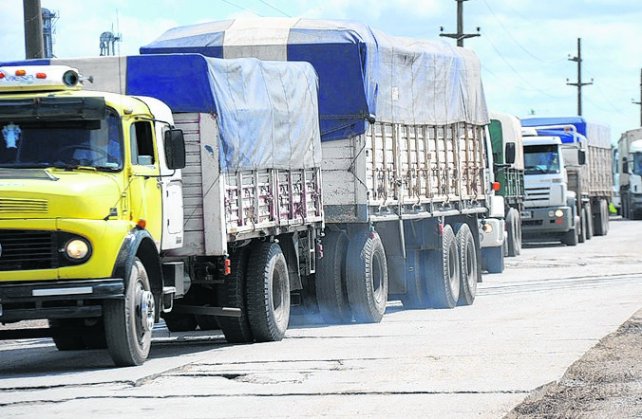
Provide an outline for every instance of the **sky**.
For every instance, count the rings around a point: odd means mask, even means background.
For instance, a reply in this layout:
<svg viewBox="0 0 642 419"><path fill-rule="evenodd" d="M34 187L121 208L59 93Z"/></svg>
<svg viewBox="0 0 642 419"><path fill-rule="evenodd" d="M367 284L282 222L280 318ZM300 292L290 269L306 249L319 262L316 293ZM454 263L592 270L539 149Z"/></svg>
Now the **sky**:
<svg viewBox="0 0 642 419"><path fill-rule="evenodd" d="M489 109L523 116L562 116L577 115L577 88L565 83L577 81L577 64L568 58L577 56L577 39L582 38L582 80L594 83L583 88L583 115L588 120L610 125L614 144L623 131L640 127L641 107L633 103L641 101L642 35L642 4L639 0L469 0L464 3L464 24L466 33L476 33L479 26L481 36L465 40L465 46L475 51L481 61L483 82ZM41 0L42 7L57 13L54 37L54 55L60 58L99 56L99 37L104 30L123 34L117 48L121 55L137 54L139 47L152 41L172 27L247 16L295 17L356 20L392 35L455 42L439 36L441 26L445 33L456 32L456 0L297 0L102 0ZM23 0L0 0L0 62L24 58Z"/></svg>

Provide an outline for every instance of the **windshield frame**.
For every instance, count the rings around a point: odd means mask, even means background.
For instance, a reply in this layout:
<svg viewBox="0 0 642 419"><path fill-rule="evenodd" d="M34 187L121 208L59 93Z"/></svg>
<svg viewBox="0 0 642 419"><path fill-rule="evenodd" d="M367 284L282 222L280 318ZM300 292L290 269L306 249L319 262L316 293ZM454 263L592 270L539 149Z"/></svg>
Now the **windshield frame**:
<svg viewBox="0 0 642 419"><path fill-rule="evenodd" d="M562 170L561 159L560 157L561 151L557 144L538 144L532 145L524 146L524 175L560 174Z"/></svg>
<svg viewBox="0 0 642 419"><path fill-rule="evenodd" d="M105 105L102 119L80 120L78 118L61 116L54 119L22 119L15 122L4 117L0 122L0 168L11 169L55 168L57 169L72 170L80 168L111 172L121 172L125 166L124 133L121 115L113 108Z"/></svg>

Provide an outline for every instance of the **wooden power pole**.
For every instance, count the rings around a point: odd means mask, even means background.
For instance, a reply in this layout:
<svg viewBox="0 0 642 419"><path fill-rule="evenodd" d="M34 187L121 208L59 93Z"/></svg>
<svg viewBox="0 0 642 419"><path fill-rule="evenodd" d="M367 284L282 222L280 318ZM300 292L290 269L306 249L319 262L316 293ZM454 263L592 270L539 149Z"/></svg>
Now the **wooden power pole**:
<svg viewBox="0 0 642 419"><path fill-rule="evenodd" d="M642 70L641 68L640 77L640 101L637 102L633 100L632 103L640 106L640 125L642 128Z"/></svg>

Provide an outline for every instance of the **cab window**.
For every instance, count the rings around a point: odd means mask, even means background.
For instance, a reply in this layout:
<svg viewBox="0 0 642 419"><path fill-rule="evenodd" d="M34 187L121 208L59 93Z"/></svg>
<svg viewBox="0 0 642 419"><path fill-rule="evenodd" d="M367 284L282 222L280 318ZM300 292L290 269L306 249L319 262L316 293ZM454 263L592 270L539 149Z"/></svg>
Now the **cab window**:
<svg viewBox="0 0 642 419"><path fill-rule="evenodd" d="M152 130L152 126L150 122L144 121L139 121L132 124L130 129L131 147L131 162L135 165L155 165Z"/></svg>

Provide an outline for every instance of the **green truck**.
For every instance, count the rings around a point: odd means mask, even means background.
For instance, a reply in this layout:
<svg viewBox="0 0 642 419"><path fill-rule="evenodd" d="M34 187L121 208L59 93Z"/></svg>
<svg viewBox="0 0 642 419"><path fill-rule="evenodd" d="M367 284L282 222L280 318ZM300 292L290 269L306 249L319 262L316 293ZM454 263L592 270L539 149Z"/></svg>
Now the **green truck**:
<svg viewBox="0 0 642 419"><path fill-rule="evenodd" d="M520 122L518 118L509 114L497 112L490 112L490 121L489 130L492 146L494 165L494 176L496 183L497 193L504 198L506 238L506 256L516 256L520 254L522 238L521 221L520 215L524 205L524 169L523 146ZM513 156L507 156L514 153L514 163L510 164L505 162L511 161Z"/></svg>

